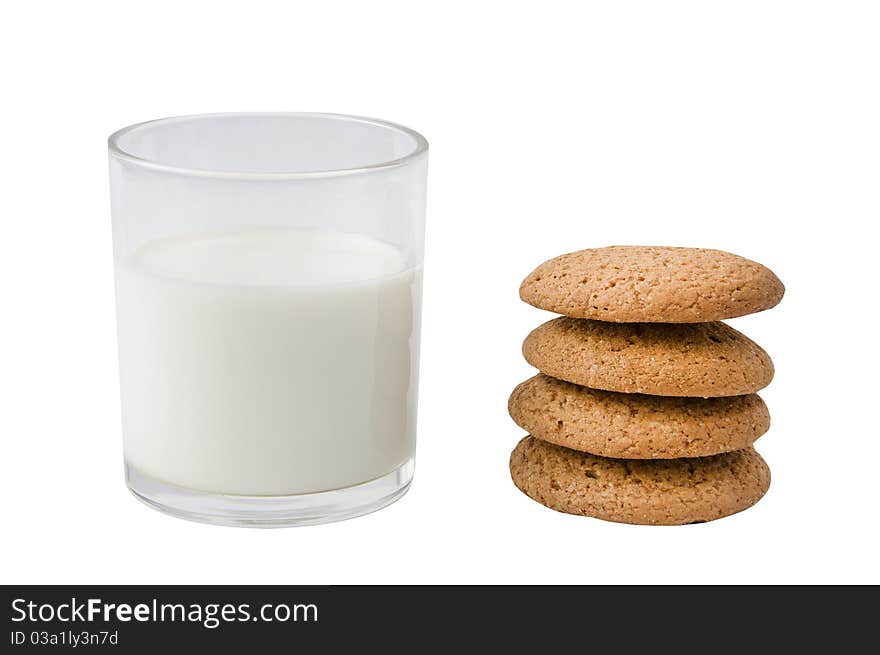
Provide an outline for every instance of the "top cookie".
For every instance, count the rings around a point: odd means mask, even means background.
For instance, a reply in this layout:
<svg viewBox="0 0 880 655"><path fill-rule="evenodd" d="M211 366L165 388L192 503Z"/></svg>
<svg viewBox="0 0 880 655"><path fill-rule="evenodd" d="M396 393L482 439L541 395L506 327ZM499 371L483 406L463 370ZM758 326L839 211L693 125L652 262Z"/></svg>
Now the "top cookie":
<svg viewBox="0 0 880 655"><path fill-rule="evenodd" d="M539 308L572 317L617 322L697 323L737 317L772 308L782 300L784 286L771 270L751 260L720 250L674 247L628 246L613 246L604 248L589 249L562 255L540 265L521 283L520 294L522 300Z"/></svg>

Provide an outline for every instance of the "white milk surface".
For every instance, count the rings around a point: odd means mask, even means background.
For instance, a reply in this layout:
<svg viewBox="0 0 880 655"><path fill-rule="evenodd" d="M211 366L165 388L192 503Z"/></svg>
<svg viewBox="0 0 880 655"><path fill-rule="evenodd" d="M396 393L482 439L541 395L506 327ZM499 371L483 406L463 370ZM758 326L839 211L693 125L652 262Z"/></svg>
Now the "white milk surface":
<svg viewBox="0 0 880 655"><path fill-rule="evenodd" d="M392 246L360 235L268 228L188 235L147 243L126 261L117 264L117 294L125 460L143 474L194 490L243 495L284 495L331 490L366 482L391 472L414 455L420 297L420 274L406 267L402 254Z"/></svg>

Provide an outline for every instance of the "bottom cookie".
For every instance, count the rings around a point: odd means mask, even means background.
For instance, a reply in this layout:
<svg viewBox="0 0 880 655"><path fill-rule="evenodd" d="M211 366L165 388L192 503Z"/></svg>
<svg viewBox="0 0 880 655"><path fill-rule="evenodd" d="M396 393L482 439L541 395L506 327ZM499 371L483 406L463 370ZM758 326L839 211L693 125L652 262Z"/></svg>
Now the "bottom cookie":
<svg viewBox="0 0 880 655"><path fill-rule="evenodd" d="M519 442L510 457L510 472L516 486L534 500L554 510L616 522L646 525L676 525L704 522L728 516L752 506L766 493L770 483L770 471L762 457L752 448L700 458L660 460L631 460L606 458L568 449L527 436Z"/></svg>

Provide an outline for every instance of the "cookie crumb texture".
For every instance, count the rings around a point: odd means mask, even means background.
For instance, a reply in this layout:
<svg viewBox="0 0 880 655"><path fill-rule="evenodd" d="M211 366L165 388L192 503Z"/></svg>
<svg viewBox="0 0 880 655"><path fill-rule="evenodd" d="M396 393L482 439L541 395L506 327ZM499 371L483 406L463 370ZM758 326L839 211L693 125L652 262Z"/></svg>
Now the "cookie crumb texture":
<svg viewBox="0 0 880 655"><path fill-rule="evenodd" d="M770 414L763 400L755 394L711 399L624 394L590 389L540 374L516 386L507 405L514 422L535 437L565 447L606 457L638 459L663 459L707 456L747 448L770 428Z"/></svg>
<svg viewBox="0 0 880 655"><path fill-rule="evenodd" d="M784 285L771 270L756 262L724 251L694 248L637 246L612 246L569 253L546 261L525 278L520 288L520 298L531 305L566 316L614 322L649 322L682 323L705 322L737 317L769 309L779 303L784 293Z"/></svg>
<svg viewBox="0 0 880 655"><path fill-rule="evenodd" d="M515 448L510 459L510 472L516 486L535 501L557 511L615 522L644 525L677 525L705 522L731 515L752 506L766 493L770 483L770 471L763 458L751 448L703 458L646 461L611 459L572 450L527 436Z"/></svg>
<svg viewBox="0 0 880 655"><path fill-rule="evenodd" d="M654 395L710 398L750 394L768 386L774 373L772 361L765 351L743 334L721 322L684 324L640 323L615 323L560 317L547 322L530 333L523 344L523 355L528 362L549 376L579 385L601 390Z"/></svg>

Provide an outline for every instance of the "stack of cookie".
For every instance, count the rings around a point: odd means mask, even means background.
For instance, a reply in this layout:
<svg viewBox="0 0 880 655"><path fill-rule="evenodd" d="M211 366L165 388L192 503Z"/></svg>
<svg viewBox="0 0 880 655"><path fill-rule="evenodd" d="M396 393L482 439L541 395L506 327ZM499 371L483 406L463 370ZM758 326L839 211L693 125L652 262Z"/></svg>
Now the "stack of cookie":
<svg viewBox="0 0 880 655"><path fill-rule="evenodd" d="M688 248L619 246L568 253L542 264L525 279L519 291L524 302L563 315L540 326L524 340L523 355L541 373L518 386L510 397L509 410L515 422L530 433L514 449L509 464L514 483L531 498L554 510L632 524L675 525L708 521L736 513L756 503L769 488L770 470L751 444L769 429L769 412L756 392L771 382L774 370L768 354L744 335L720 321L772 308L781 300L785 288L772 271L755 262L723 251Z"/></svg>

